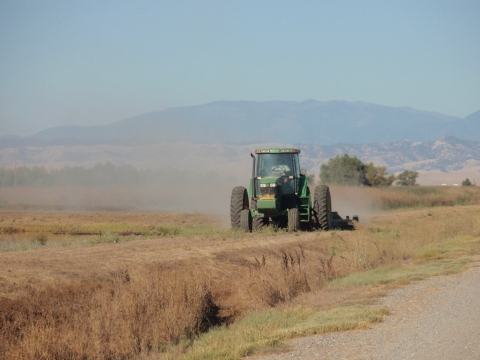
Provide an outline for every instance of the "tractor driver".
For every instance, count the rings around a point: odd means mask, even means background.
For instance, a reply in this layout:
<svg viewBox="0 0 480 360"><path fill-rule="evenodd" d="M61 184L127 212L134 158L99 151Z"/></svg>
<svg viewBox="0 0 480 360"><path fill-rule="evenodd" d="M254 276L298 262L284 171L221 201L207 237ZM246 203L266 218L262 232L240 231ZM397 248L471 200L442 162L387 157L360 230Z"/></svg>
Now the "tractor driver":
<svg viewBox="0 0 480 360"><path fill-rule="evenodd" d="M272 172L280 172L282 175L283 176L287 175L291 170L289 166L287 165L285 160L283 156L278 156L277 159L277 163L272 168Z"/></svg>

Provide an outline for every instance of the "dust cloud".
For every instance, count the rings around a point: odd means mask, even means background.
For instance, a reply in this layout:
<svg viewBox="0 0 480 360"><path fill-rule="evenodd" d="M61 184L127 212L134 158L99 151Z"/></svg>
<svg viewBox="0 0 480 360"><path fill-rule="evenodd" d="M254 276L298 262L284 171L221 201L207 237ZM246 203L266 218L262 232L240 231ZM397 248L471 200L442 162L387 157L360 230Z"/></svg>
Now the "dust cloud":
<svg viewBox="0 0 480 360"><path fill-rule="evenodd" d="M342 218L344 218L348 215L351 219L355 215L359 216L360 223L369 223L371 216L379 212L379 210L374 210L374 202L367 192L361 191L361 188L357 187L331 186L330 187L332 202L332 211L337 211Z"/></svg>
<svg viewBox="0 0 480 360"><path fill-rule="evenodd" d="M90 167L70 166L45 169L40 167L25 166L17 169L16 179L17 185L13 184L13 170L0 169L0 203L0 210L15 211L99 211L201 213L215 214L223 219L222 223L228 226L231 190L236 186L248 186L252 164L250 153L256 148L271 146L278 146L278 144L255 144L225 147L219 145L203 147L181 146L177 144L178 148L173 147L168 151L156 152L159 166L155 167L150 161L148 166L139 158L121 163L98 163ZM367 194L357 189L331 186L332 202L332 210L338 212L342 217L358 215L362 222L367 222L373 211L373 203ZM310 185L313 194L314 187Z"/></svg>
<svg viewBox="0 0 480 360"><path fill-rule="evenodd" d="M208 156L204 157L201 165L194 161L182 161L177 163L177 168L170 167L140 170L132 164L116 166L108 162L97 164L90 168L78 167L65 167L48 171L41 167L22 167L17 169L15 176L12 170L4 170L0 175L0 210L29 212L84 211L160 212L190 213L196 212L216 215L226 227L229 223L229 213L231 190L237 185L247 186L251 173L251 159L247 152L244 163L236 173L230 170L232 165L228 164L223 168L213 161L208 162Z"/></svg>

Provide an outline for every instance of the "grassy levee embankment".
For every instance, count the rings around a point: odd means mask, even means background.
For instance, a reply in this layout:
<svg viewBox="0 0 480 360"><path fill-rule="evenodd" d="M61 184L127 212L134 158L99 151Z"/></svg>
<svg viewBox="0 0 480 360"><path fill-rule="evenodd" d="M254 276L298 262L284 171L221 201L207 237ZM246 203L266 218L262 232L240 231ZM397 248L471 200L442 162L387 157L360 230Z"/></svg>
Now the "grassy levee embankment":
<svg viewBox="0 0 480 360"><path fill-rule="evenodd" d="M181 229L168 236L172 256L170 260L147 261L130 261L121 267L104 255L120 253L128 260L131 253L141 248L142 239L79 247L68 262L79 262L71 277L35 282L22 279L22 267L12 268L13 278L18 283L14 295L4 294L0 299L0 358L45 359L175 359L234 359L261 351L280 347L283 340L297 336L367 327L373 322L380 321L388 311L364 305L369 293L388 285L400 285L429 276L455 273L462 270L469 256L480 253L480 208L477 189L447 188L431 196L444 197L444 203L422 199L431 190L344 189L349 192L363 196L370 191L372 202L382 208L406 209L373 216L368 224L359 224L356 231L338 231L302 233L275 232L269 229L256 234L242 234L225 230L197 235L174 224L166 226ZM12 264L35 254L45 255L43 264L39 259L25 266L38 266L39 279L44 268L48 266L48 255L58 253L57 259L63 257L68 247L36 250L2 252L4 263ZM106 271L95 273L91 265L80 263L90 249L104 250L98 260ZM183 251L198 254L175 259L177 242ZM150 241L149 251L153 251L163 243L165 237ZM78 269L88 269L90 275L82 277ZM473 204L467 206L434 206L433 205Z"/></svg>

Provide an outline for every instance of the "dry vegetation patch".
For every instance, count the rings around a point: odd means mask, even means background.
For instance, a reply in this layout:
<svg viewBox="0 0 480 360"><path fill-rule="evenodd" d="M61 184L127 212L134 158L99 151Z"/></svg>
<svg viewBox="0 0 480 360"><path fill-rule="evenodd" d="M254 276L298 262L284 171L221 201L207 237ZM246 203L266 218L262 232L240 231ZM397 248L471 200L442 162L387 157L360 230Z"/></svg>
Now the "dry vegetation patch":
<svg viewBox="0 0 480 360"><path fill-rule="evenodd" d="M377 187L353 187L331 186L334 209L337 205L337 202L347 202L349 206L358 207L361 209L367 208L371 210L386 210L403 209L417 207L431 207L461 205L471 205L480 204L480 186L461 187L455 186L398 186L381 188Z"/></svg>
<svg viewBox="0 0 480 360"><path fill-rule="evenodd" d="M373 216L368 224L360 224L357 230L301 233L274 232L269 230L254 234L243 234L225 231L144 239L116 243L0 253L0 358L40 359L63 358L79 359L132 358L145 357L238 358L266 346L276 346L285 338L306 334L360 327L372 321L379 321L383 313L356 306L349 308L341 315L332 310L340 301L349 301L352 296L366 300L372 285L384 283L402 283L434 274L442 274L461 270L465 256L480 253L480 206L452 206L403 211ZM229 326L201 335L205 331L221 324ZM171 215L180 221L186 217L181 215Z"/></svg>
<svg viewBox="0 0 480 360"><path fill-rule="evenodd" d="M216 227L220 226L220 219L214 216L197 213L166 213L144 212L76 212L72 213L64 212L15 212L4 210L0 212L0 232L5 233L19 232L24 233L92 233L96 234L106 232L114 232L118 233L129 232L149 233L157 229L161 223L162 228L188 228Z"/></svg>

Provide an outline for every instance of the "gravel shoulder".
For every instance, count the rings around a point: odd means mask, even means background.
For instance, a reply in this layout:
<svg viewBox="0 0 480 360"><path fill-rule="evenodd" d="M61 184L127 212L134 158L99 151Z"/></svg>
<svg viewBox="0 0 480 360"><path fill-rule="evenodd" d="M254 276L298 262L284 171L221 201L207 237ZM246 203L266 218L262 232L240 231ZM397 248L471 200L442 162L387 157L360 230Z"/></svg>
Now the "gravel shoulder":
<svg viewBox="0 0 480 360"><path fill-rule="evenodd" d="M389 308L391 316L385 317L384 322L374 325L371 329L328 334L296 339L289 342L290 352L255 358L263 360L308 359L387 359L391 360L410 359L480 359L480 262L470 264L469 271L456 275L429 278L392 291L378 301L377 306Z"/></svg>

